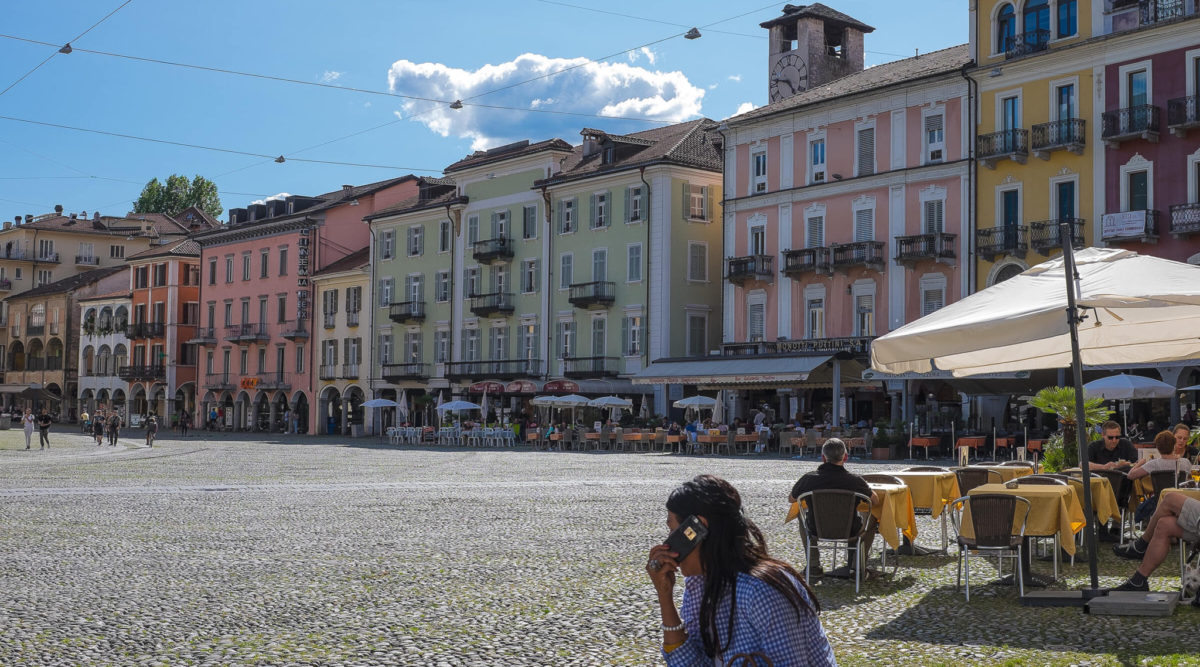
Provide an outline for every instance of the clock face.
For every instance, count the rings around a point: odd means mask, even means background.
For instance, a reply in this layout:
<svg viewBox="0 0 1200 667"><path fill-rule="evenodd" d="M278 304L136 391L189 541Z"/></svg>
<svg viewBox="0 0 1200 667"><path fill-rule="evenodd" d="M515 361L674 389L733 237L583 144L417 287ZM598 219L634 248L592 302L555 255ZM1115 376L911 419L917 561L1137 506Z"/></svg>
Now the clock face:
<svg viewBox="0 0 1200 667"><path fill-rule="evenodd" d="M792 96L807 89L808 80L807 65L801 56L794 52L786 52L779 55L770 71L770 93L771 101L778 101Z"/></svg>

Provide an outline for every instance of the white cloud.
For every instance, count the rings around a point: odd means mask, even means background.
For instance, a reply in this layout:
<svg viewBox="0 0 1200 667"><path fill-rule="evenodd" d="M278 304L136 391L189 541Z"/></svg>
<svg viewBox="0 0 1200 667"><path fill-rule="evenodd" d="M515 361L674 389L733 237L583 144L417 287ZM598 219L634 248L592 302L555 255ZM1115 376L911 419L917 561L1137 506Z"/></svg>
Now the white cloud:
<svg viewBox="0 0 1200 667"><path fill-rule="evenodd" d="M290 193L282 192L275 195L262 199L256 200L251 202L251 205L260 204L264 204L268 201L273 200L280 200L285 199L290 196Z"/></svg>
<svg viewBox="0 0 1200 667"><path fill-rule="evenodd" d="M658 54L656 53L648 47L643 46L638 49L627 52L628 61L635 62L641 57L643 57L653 66L656 62Z"/></svg>
<svg viewBox="0 0 1200 667"><path fill-rule="evenodd" d="M368 101L363 104L364 108L370 108L372 105L373 104L369 101Z"/></svg>
<svg viewBox="0 0 1200 667"><path fill-rule="evenodd" d="M718 86L718 84L714 83L712 85L711 83L708 87L709 90L713 90L717 88Z"/></svg>
<svg viewBox="0 0 1200 667"><path fill-rule="evenodd" d="M739 74L734 74L736 75L730 75L729 74L728 79L735 82L741 82L742 78L743 77Z"/></svg>
<svg viewBox="0 0 1200 667"><path fill-rule="evenodd" d="M739 105L733 115L739 115L753 110L758 107L754 103L750 102L744 102Z"/></svg>
<svg viewBox="0 0 1200 667"><path fill-rule="evenodd" d="M464 100L464 109L452 110L445 104L416 101L403 102L401 110L443 137L468 138L474 151L526 138L538 140L555 135L573 142L581 127L593 124L623 132L649 128L656 125L562 115L480 108L472 103L613 116L628 116L676 122L699 116L705 90L692 84L682 72L658 72L620 62L590 62L583 58L560 59L527 52L511 61L468 71L437 63L416 63L402 59L392 64L388 74L390 90L397 93L438 100ZM575 69L471 100L475 95L568 68Z"/></svg>
<svg viewBox="0 0 1200 667"><path fill-rule="evenodd" d="M320 78L322 82L327 83L331 83L335 81L341 77L343 73L331 70L327 70L322 74Z"/></svg>

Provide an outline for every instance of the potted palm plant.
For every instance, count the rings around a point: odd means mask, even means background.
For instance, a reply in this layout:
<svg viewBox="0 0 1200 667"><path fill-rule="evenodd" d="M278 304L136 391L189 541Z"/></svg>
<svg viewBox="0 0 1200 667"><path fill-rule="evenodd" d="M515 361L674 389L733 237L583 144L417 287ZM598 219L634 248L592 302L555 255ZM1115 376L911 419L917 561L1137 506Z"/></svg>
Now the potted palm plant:
<svg viewBox="0 0 1200 667"><path fill-rule="evenodd" d="M1075 403L1075 391L1073 387L1056 387L1043 388L1028 401L1029 405L1045 413L1056 415L1062 428L1062 468L1074 467L1079 465L1077 430L1080 426L1077 422ZM1086 428L1097 426L1108 420L1113 413L1104 406L1104 400L1101 396L1084 399L1085 419L1086 423L1081 427ZM1046 459L1056 458L1050 456L1048 451Z"/></svg>

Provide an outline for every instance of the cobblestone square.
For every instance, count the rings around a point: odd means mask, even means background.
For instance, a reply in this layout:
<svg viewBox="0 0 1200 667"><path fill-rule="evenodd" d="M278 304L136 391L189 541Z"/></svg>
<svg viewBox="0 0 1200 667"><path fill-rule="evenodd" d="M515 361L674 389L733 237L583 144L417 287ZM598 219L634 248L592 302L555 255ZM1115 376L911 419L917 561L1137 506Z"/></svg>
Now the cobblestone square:
<svg viewBox="0 0 1200 667"><path fill-rule="evenodd" d="M0 432L0 665L639 665L656 664L660 634L652 590L642 569L648 547L665 536L665 496L675 484L700 472L722 475L736 484L776 555L802 564L796 524L783 524L790 485L816 462L790 459L390 447L376 440L279 439L260 442L169 435L147 450L132 431L115 449L60 430L52 433L53 449L25 451L21 432ZM981 585L967 604L954 588L954 557L903 558L898 574L865 582L857 598L850 582L827 579L816 583L824 624L840 664L1195 664L1197 609L1181 606L1171 618L1091 617L1074 610L1021 608L1012 589ZM1116 585L1133 568L1101 547L1102 585ZM1150 584L1162 591L1178 584L1175 561L1170 558ZM920 543L934 544L939 524L919 516ZM1088 567L1081 562L1068 569L1064 586L1084 585ZM884 470L898 466L850 463L851 470Z"/></svg>

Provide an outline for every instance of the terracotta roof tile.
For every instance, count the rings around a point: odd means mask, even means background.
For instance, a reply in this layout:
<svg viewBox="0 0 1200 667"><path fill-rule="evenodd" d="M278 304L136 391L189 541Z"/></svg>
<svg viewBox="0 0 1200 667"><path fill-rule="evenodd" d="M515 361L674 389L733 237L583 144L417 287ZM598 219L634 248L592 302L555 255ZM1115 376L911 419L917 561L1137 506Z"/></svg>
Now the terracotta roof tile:
<svg viewBox="0 0 1200 667"><path fill-rule="evenodd" d="M122 271L129 270L125 265L115 267L107 267L88 271L51 283L46 284L21 293L10 296L5 300L12 300L74 291L79 288L93 283L101 279Z"/></svg>
<svg viewBox="0 0 1200 667"><path fill-rule="evenodd" d="M536 185L551 184L660 162L675 164L720 172L723 166L723 155L708 138L708 130L716 125L708 118L694 120L626 135L610 134L596 129L585 129L582 133L613 144L614 152L613 162L603 163L604 145L596 152L585 157L583 145L574 147L561 172L550 178L537 181Z"/></svg>
<svg viewBox="0 0 1200 667"><path fill-rule="evenodd" d="M570 151L572 146L561 139L555 138L534 143L530 143L526 140L484 151L478 151L446 167L444 171L448 173L500 161L551 150Z"/></svg>

